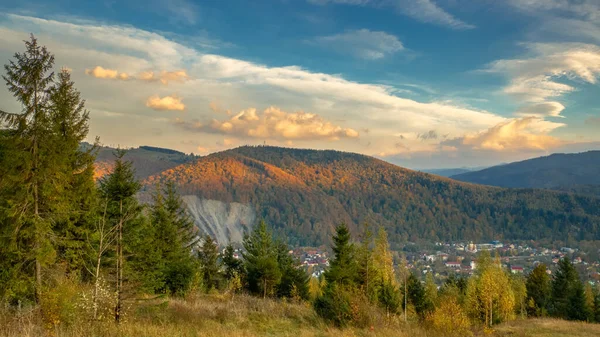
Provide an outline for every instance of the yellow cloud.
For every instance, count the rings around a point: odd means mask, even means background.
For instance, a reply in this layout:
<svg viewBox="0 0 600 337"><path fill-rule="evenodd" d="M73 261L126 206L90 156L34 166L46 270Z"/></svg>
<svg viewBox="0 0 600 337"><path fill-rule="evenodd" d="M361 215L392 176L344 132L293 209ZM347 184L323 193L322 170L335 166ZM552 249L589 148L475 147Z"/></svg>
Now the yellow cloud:
<svg viewBox="0 0 600 337"><path fill-rule="evenodd" d="M181 83L186 81L190 78L185 70L167 71L153 72L155 71L147 71L141 72L136 75L131 75L127 73L120 72L116 70L104 68L100 66L97 66L92 69L86 69L85 73L96 78L107 79L113 79L124 80L135 79L148 82L160 82L165 85L171 82L177 82Z"/></svg>
<svg viewBox="0 0 600 337"><path fill-rule="evenodd" d="M188 130L223 134L240 137L264 139L293 140L312 140L316 139L337 140L341 138L358 138L359 134L356 130L335 125L316 114L301 111L289 113L275 107L270 107L260 113L254 108L249 108L240 112L227 120L220 120L214 119L211 123L204 125L197 122L188 122L176 121L176 125Z"/></svg>
<svg viewBox="0 0 600 337"><path fill-rule="evenodd" d="M106 79L121 79L123 80L129 78L128 74L124 73L120 73L116 70L104 68L100 66L96 66L95 68L91 69L86 69L85 72L86 74L97 78Z"/></svg>
<svg viewBox="0 0 600 337"><path fill-rule="evenodd" d="M441 145L474 149L481 150L507 151L532 150L547 150L564 144L564 142L557 138L548 135L549 132L558 127L564 126L564 124L551 122L535 117L527 117L518 119L512 119L497 125L485 131L473 135L469 135L442 143Z"/></svg>
<svg viewBox="0 0 600 337"><path fill-rule="evenodd" d="M186 108L183 102L182 104L182 98L175 95L166 96L161 98L157 95L152 95L154 96L149 97L146 102L146 106L151 108L155 110L167 111L182 111Z"/></svg>

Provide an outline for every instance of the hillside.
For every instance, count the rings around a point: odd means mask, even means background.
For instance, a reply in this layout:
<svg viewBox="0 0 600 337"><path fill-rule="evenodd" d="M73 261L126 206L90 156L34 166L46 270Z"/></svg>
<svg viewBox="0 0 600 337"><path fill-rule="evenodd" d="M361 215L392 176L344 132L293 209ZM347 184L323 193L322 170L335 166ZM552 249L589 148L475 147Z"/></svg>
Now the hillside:
<svg viewBox="0 0 600 337"><path fill-rule="evenodd" d="M213 200L230 214L226 217L232 226L222 230L237 233L253 223L254 218L264 218L274 227L278 235L285 235L291 244L316 245L325 243L337 223L346 222L356 233L365 221L387 227L391 242L414 241L419 239L442 240L482 240L496 238L545 239L600 239L600 199L591 198L549 191L525 189L512 190L468 184L441 177L409 170L363 155L330 151L301 150L272 147L243 147L210 155L170 169L146 179L146 192L150 192L156 181L174 180L183 194L198 197L185 200ZM254 214L238 211L244 205L254 210ZM192 202L189 209L207 209L206 205L197 206ZM206 214L194 214L195 219ZM212 234L210 228L200 226Z"/></svg>
<svg viewBox="0 0 600 337"><path fill-rule="evenodd" d="M428 173L444 177L448 177L464 173L470 172L473 170L466 168L447 168L445 169L430 169L420 170L421 172Z"/></svg>
<svg viewBox="0 0 600 337"><path fill-rule="evenodd" d="M461 181L494 186L518 188L539 188L559 190L600 196L600 150L574 154L556 154L489 168L479 171L460 174L450 177Z"/></svg>
<svg viewBox="0 0 600 337"><path fill-rule="evenodd" d="M179 165L185 163L192 161L195 157L178 151L173 150L147 146L141 146L137 148L128 149L125 156L125 160L131 161L136 169L136 178L140 179L144 179L150 176ZM108 147L100 147L97 157L95 175L97 179L111 171L114 161L114 157L115 149ZM83 144L84 147L90 144Z"/></svg>

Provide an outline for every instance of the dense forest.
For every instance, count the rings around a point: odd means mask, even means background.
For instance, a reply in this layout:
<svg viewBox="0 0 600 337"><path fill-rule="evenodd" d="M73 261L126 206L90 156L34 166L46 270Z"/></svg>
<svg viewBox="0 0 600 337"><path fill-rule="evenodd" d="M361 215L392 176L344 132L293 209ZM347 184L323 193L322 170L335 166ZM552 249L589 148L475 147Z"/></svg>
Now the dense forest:
<svg viewBox="0 0 600 337"><path fill-rule="evenodd" d="M341 221L347 223L354 234L363 222L380 224L386 228L393 243L423 239L440 241L505 239L600 240L600 199L550 191L529 189L506 189L474 185L398 167L380 160L361 155L334 151L319 151L260 146L256 147L243 147L210 155L165 171L146 180L145 185L151 188L156 181L173 181L183 194L193 194L202 198L251 204L259 216L274 226L277 234L287 236L294 245L319 245L327 243L335 225Z"/></svg>

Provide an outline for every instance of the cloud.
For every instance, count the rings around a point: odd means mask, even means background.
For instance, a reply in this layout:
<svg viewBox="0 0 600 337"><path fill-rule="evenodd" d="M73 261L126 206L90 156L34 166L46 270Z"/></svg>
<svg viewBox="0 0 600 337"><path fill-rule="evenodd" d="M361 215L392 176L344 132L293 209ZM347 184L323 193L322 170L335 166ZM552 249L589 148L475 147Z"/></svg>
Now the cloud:
<svg viewBox="0 0 600 337"><path fill-rule="evenodd" d="M564 117L559 114L566 108L561 103L557 102L545 102L541 103L537 103L532 105L527 105L520 108L516 111L516 115L526 116L547 117L545 116L554 117Z"/></svg>
<svg viewBox="0 0 600 337"><path fill-rule="evenodd" d="M132 80L137 80L149 82L160 82L166 86L169 82L177 82L182 83L190 79L190 78L185 70L167 71L153 72L155 71L143 71L136 75L132 75L112 69L107 69L97 65L94 69L86 69L85 74L98 78L105 79Z"/></svg>
<svg viewBox="0 0 600 337"><path fill-rule="evenodd" d="M400 12L422 22L434 24L460 30L473 29L475 26L458 19L438 6L431 0L397 0L397 7Z"/></svg>
<svg viewBox="0 0 600 337"><path fill-rule="evenodd" d="M111 69L107 69L100 66L97 66L92 69L86 69L85 72L86 74L97 78L106 79L114 79L127 80L130 76L126 73L120 73L116 70Z"/></svg>
<svg viewBox="0 0 600 337"><path fill-rule="evenodd" d="M551 122L535 117L526 117L524 118L512 119L479 133L465 136L442 142L441 145L454 147L463 150L482 150L505 151L542 150L546 150L557 147L564 144L562 140L548 135L549 132L559 127L564 126L564 124Z"/></svg>
<svg viewBox="0 0 600 337"><path fill-rule="evenodd" d="M436 131L435 130L431 130L426 133L420 134L416 137L424 141L427 140L436 140L438 139L438 135Z"/></svg>
<svg viewBox="0 0 600 337"><path fill-rule="evenodd" d="M351 53L356 57L371 60L380 59L391 55L404 49L402 42L396 36L380 31L371 31L367 29L361 29L359 30L350 30L343 33L327 36L318 37L309 42L314 43L326 48L329 48L341 53Z"/></svg>
<svg viewBox="0 0 600 337"><path fill-rule="evenodd" d="M270 107L259 114L255 108L246 109L226 120L213 119L211 123L203 124L198 121L186 122L179 119L175 121L175 125L190 131L224 134L239 137L282 140L338 140L342 138L359 138L359 133L353 129L335 125L318 115L301 111L292 113L285 112L276 107Z"/></svg>
<svg viewBox="0 0 600 337"><path fill-rule="evenodd" d="M334 4L355 5L363 6L368 5L379 7L392 7L402 14L410 17L421 22L433 24L459 30L472 29L476 27L458 19L440 7L432 0L308 0L309 3L320 5L325 5L330 3Z"/></svg>
<svg viewBox="0 0 600 337"><path fill-rule="evenodd" d="M185 106L182 102L181 98L175 95L166 96L161 98L157 95L152 95L154 96L149 97L146 102L146 106L151 108L155 110L164 111L181 111L185 110Z"/></svg>
<svg viewBox="0 0 600 337"><path fill-rule="evenodd" d="M595 84L600 73L600 47L587 44L561 43L549 43L547 44L530 44L526 45L533 54L530 58L503 60L499 60L490 64L486 71L503 74L510 76L510 84L504 88L504 92L515 96L525 101L536 102L541 102L550 97L556 97L577 90L571 85L558 82L559 79L579 80L591 84Z"/></svg>

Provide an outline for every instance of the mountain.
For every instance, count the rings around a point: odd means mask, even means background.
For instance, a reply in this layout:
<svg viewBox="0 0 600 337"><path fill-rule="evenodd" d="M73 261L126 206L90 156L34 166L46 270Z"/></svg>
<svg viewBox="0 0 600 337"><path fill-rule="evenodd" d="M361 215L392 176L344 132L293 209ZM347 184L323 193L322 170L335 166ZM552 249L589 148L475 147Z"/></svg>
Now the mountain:
<svg viewBox="0 0 600 337"><path fill-rule="evenodd" d="M473 169L463 168L444 168L440 169L429 169L419 170L419 171L436 175L444 177L448 177L464 173L471 172L472 170Z"/></svg>
<svg viewBox="0 0 600 337"><path fill-rule="evenodd" d="M136 169L136 178L142 180L166 170L191 161L197 157L177 151L158 147L144 146L139 146L141 147L128 149L124 157L125 160L131 161ZM116 149L108 147L100 147L97 154L95 175L97 179L110 172L114 164L115 155ZM92 145L85 143L82 145L83 149Z"/></svg>
<svg viewBox="0 0 600 337"><path fill-rule="evenodd" d="M224 242L230 238L236 241L258 219L265 219L280 237L286 238L291 244L316 245L327 243L335 225L345 221L354 233L360 233L364 222L387 228L392 243L422 239L437 240L540 239L556 240L573 239L600 239L600 199L551 191L527 189L507 189L470 184L402 168L377 159L357 154L328 151L262 147L243 147L209 155L171 168L145 179L144 194L152 192L156 182L175 181L199 227Z"/></svg>
<svg viewBox="0 0 600 337"><path fill-rule="evenodd" d="M451 179L474 183L494 186L518 188L541 188L595 195L600 196L600 150L573 154L556 154L489 168L479 171L460 174L452 176Z"/></svg>

